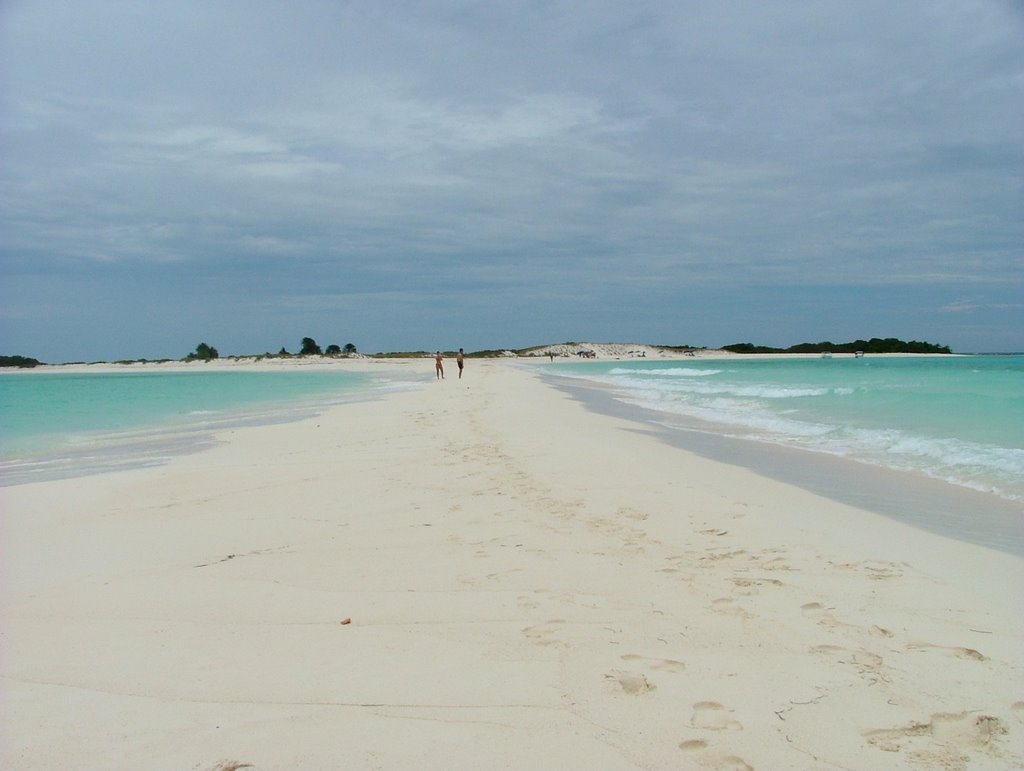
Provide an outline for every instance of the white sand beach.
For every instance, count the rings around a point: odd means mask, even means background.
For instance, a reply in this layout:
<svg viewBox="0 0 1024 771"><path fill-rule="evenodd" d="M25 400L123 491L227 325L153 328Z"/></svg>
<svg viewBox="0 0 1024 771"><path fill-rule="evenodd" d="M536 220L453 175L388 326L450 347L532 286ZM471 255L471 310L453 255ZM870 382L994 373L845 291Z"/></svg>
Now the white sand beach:
<svg viewBox="0 0 1024 771"><path fill-rule="evenodd" d="M8 769L496 769L999 769L1024 768L1024 559L929 533L667 445L638 424L593 413L535 376L537 366L498 360L470 360L463 381L453 377L372 401L339 405L312 420L229 430L218 446L155 467L3 488L0 660L0 767ZM422 369L433 378L430 360L340 362L338 366Z"/></svg>

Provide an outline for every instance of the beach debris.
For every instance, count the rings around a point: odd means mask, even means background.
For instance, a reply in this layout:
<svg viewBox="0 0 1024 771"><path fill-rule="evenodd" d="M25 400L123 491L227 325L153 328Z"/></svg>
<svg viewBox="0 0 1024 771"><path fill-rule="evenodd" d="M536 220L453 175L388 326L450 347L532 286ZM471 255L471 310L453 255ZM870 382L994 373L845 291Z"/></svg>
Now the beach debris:
<svg viewBox="0 0 1024 771"><path fill-rule="evenodd" d="M233 554L228 554L228 555L218 560L212 562L199 564L193 567L199 568L206 567L211 565L226 562L234 559L239 555Z"/></svg>
<svg viewBox="0 0 1024 771"><path fill-rule="evenodd" d="M340 620L340 625L347 625L351 624L351 618L347 617Z"/></svg>

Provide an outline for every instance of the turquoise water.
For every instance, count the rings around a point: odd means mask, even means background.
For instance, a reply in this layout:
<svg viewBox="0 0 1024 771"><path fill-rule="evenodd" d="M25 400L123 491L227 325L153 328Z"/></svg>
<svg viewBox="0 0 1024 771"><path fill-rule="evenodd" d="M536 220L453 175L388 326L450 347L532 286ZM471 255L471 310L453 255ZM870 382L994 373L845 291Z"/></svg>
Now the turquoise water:
<svg viewBox="0 0 1024 771"><path fill-rule="evenodd" d="M664 414L666 420L683 421L725 435L780 444L843 457L891 469L914 472L1013 501L1024 501L1024 356L930 357L796 358L779 356L770 358L698 358L680 361L646 361L585 362L557 365L550 370L567 377L596 381L608 387L619 400Z"/></svg>
<svg viewBox="0 0 1024 771"><path fill-rule="evenodd" d="M375 390L395 386L366 373L286 370L280 371L230 371L36 372L10 373L0 376L0 484L11 484L131 465L148 465L163 462L168 456L210 443L213 430L241 424L282 421L311 415L331 404L371 395Z"/></svg>

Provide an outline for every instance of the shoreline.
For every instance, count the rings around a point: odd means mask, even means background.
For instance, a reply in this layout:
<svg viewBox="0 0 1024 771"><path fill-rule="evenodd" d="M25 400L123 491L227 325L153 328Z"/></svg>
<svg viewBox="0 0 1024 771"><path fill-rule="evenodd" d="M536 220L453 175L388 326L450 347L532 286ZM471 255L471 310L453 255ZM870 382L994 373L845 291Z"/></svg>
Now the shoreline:
<svg viewBox="0 0 1024 771"><path fill-rule="evenodd" d="M815 766L1004 768L1024 764L1024 696L1019 653L1024 642L1024 600L1012 589L1024 582L1024 559L942 537L668 444L627 419L594 412L527 369L498 361L474 361L466 377L331 408L315 419L226 431L215 446L156 467L5 488L0 594L5 622L0 659L0 705L8 719L0 760L19 769L123 767L211 770L234 762L262 770L300 767L473 768L785 768Z"/></svg>
<svg viewBox="0 0 1024 771"><path fill-rule="evenodd" d="M426 352L422 356L377 354L361 354L340 357L291 355L287 357L252 355L225 356L210 360L140 360L121 362L91 362L41 363L33 367L0 367L0 375L37 372L97 373L153 370L168 371L194 371L204 369L263 370L293 367L320 369L352 368L360 370L363 365L397 364L433 360L433 354ZM710 359L759 360L778 358L801 359L822 359L822 353L737 353L720 349L693 349L691 353L648 344L596 343L582 342L574 345L556 344L541 346L529 354L518 355L509 349L504 356L472 357L470 361L514 360L520 362L549 362L548 350L554 351L556 361L603 362L614 360L633 360L637 361ZM889 357L953 357L1019 355L1011 353L908 353L865 353L864 358ZM579 357L574 351L586 349L596 352L598 357L591 359ZM827 355L832 358L858 358L854 353L836 353Z"/></svg>
<svg viewBox="0 0 1024 771"><path fill-rule="evenodd" d="M596 383L585 383L551 374L544 378L594 412L636 422L638 430L648 431L668 443L714 461L738 466L845 504L876 513L922 530L1024 557L1024 504L986 492L956 485L920 474L888 468L824 453L767 442L723 435L714 425L705 429L697 427L698 421L655 411L622 401ZM964 519L963 512L972 512L972 520Z"/></svg>
<svg viewBox="0 0 1024 771"><path fill-rule="evenodd" d="M250 398L234 404L190 412L186 414L171 412L146 418L141 422L110 427L84 428L65 434L42 435L22 441L21 446L5 446L0 462L0 489L40 481L53 481L140 467L164 465L176 456L195 453L218 443L218 435L250 426L284 424L317 417L337 404L376 400L389 391L420 387L416 381L391 376L379 367L371 369L314 367L261 368L229 367L211 369L169 368L97 369L85 373L75 370L57 373L63 376L126 374L196 374L265 373L271 376L302 372L380 375L359 385L346 384L337 390Z"/></svg>

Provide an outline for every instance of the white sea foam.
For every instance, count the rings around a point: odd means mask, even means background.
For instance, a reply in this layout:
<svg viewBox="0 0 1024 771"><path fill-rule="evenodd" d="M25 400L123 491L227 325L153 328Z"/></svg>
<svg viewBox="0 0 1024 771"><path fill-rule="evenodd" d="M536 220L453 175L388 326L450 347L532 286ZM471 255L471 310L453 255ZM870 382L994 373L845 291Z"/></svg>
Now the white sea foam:
<svg viewBox="0 0 1024 771"><path fill-rule="evenodd" d="M603 371L593 367L565 374L597 381L609 386L622 401L655 411L718 426L723 434L799 447L900 470L916 472L1015 500L1024 500L1024 443L1006 425L1021 421L1024 397L1021 362L1004 359L989 363L991 368L963 368L958 361L925 362L888 360L869 362L870 366L780 360L768 363L739 362L727 368L696 368L690 365L649 369L614 366ZM966 370L973 376L966 384L962 376Z"/></svg>
<svg viewBox="0 0 1024 771"><path fill-rule="evenodd" d="M643 377L651 376L658 377L693 378L706 377L721 374L722 370L714 369L676 368L652 369L634 369L617 367L608 371L608 374L615 376L633 375Z"/></svg>
<svg viewBox="0 0 1024 771"><path fill-rule="evenodd" d="M676 393L683 393L727 395L742 397L772 399L784 399L834 395L848 395L854 393L852 388L813 387L771 384L743 384L726 381L716 381L712 382L696 379L694 375L690 375L683 379L668 380L647 378L649 371L632 371L624 370L617 376L613 370L607 374L611 377L595 377L590 379L629 389L641 389L647 392L661 390L667 394ZM710 375L721 374L721 371L708 371L702 374Z"/></svg>

